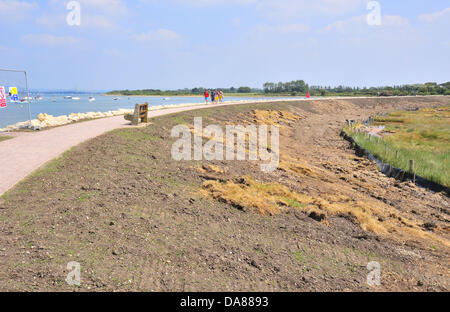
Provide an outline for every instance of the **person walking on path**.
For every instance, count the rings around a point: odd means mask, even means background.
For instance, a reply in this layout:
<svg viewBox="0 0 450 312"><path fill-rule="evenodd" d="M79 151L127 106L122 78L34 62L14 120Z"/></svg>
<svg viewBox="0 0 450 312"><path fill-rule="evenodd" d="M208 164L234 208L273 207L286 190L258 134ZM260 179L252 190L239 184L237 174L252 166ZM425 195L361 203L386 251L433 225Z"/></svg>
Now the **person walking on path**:
<svg viewBox="0 0 450 312"><path fill-rule="evenodd" d="M204 94L206 103L207 105L208 103L209 98L209 94L208 90L205 90Z"/></svg>

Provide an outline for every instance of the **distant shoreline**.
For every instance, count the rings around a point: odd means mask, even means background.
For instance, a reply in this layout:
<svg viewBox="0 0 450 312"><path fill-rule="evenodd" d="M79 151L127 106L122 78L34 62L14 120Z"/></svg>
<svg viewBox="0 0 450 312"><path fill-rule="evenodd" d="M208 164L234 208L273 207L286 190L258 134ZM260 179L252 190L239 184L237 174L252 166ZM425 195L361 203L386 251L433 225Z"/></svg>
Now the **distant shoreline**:
<svg viewBox="0 0 450 312"><path fill-rule="evenodd" d="M165 94L139 95L129 95L117 93L112 94L106 93L105 93L100 96L111 96L132 97L185 97L202 98L205 96L201 95L185 94L169 95ZM294 95L280 94L267 94L245 93L241 93L237 94L231 93L225 93L224 96L227 97L294 97L292 98L297 97L307 96L305 95L298 95L292 96Z"/></svg>

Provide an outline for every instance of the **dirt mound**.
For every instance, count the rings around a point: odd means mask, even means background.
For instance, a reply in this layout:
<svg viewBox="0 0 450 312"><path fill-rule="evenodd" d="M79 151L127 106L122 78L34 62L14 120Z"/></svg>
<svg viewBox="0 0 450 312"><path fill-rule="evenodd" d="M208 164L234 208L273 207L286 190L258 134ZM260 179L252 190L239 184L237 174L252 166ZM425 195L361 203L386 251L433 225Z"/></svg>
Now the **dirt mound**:
<svg viewBox="0 0 450 312"><path fill-rule="evenodd" d="M448 291L450 287L449 262L449 199L445 196L385 177L369 160L356 156L350 146L339 135L347 119L355 120L394 110L449 105L449 97L387 98L270 103L217 107L155 118L148 127L114 131L82 144L36 173L2 197L0 204L0 290L79 291L425 291ZM257 161L176 161L171 158L171 128L181 124L189 125L200 115L204 125L247 124L253 120L284 125L280 134L280 169L269 173L262 172ZM81 264L81 285L77 289L66 284L67 264L73 260ZM378 288L367 285L367 263L379 261L382 272L382 284Z"/></svg>

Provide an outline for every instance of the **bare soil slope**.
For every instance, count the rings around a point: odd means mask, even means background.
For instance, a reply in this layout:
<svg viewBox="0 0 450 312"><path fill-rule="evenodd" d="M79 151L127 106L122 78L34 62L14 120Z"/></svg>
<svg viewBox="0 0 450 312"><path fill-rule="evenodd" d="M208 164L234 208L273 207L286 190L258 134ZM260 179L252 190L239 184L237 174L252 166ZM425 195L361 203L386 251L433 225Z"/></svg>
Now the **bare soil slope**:
<svg viewBox="0 0 450 312"><path fill-rule="evenodd" d="M31 176L0 199L0 291L52 291L310 291L448 291L450 287L449 260L449 197L385 177L367 160L356 156L348 143L338 136L347 119L364 119L377 112L446 105L450 104L450 97L420 97L416 98L364 99L252 104L206 109L155 118L148 127L116 130L82 144ZM280 169L271 173L262 173L258 162L242 161L173 161L170 155L172 127L179 124L191 125L196 116L204 118L204 124L240 124L272 122L281 126ZM70 260L81 263L81 287L72 288L66 284L67 264ZM367 263L378 260L382 271L382 285L374 288L367 285Z"/></svg>

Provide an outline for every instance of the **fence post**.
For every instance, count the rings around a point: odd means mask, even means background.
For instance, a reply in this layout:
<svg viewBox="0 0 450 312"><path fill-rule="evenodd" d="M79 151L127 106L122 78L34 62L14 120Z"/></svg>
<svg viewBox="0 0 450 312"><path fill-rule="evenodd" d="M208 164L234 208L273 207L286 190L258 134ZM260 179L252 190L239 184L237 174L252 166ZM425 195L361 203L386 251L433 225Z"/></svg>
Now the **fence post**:
<svg viewBox="0 0 450 312"><path fill-rule="evenodd" d="M28 98L27 103L28 101L28 112L29 122L29 126L30 130L32 128L31 121L31 109L30 104L31 100L29 95L28 82L27 73L28 72L24 71L26 87L26 93Z"/></svg>
<svg viewBox="0 0 450 312"><path fill-rule="evenodd" d="M400 158L399 157L399 151L397 149L396 154L396 159Z"/></svg>
<svg viewBox="0 0 450 312"><path fill-rule="evenodd" d="M25 74L24 75L25 81L25 94L27 99L28 109L28 118L29 126L27 127L31 128L31 100L29 92L28 81L27 72L23 70L16 70L4 69L0 69L1 72L21 73Z"/></svg>
<svg viewBox="0 0 450 312"><path fill-rule="evenodd" d="M415 168L414 160L410 160L409 165L409 169L410 171L413 175L413 183L415 184L416 181Z"/></svg>

